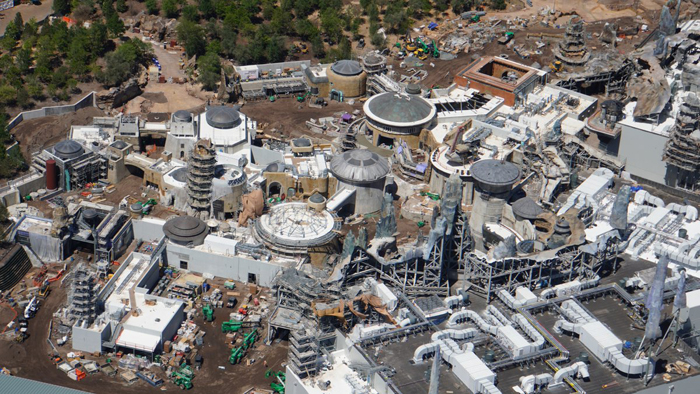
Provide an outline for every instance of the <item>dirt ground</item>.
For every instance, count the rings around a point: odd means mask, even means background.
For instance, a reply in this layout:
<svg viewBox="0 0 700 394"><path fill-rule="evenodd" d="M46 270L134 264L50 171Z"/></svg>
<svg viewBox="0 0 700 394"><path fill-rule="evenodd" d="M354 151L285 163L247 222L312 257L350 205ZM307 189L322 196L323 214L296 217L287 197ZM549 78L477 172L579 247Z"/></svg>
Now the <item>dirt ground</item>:
<svg viewBox="0 0 700 394"><path fill-rule="evenodd" d="M10 9L0 12L0 33L4 34L4 32L9 22L12 21L17 13L21 13L24 21L27 22L33 18L40 21L52 14L52 10L53 0L43 0L40 5L34 5L28 2L24 4L20 4Z"/></svg>
<svg viewBox="0 0 700 394"><path fill-rule="evenodd" d="M51 284L51 292L35 317L29 320L28 332L31 336L20 345L11 339L0 339L0 367L7 367L13 375L95 393L133 393L154 392L164 390L179 390L167 380L163 388L155 389L140 380L129 386L118 376L109 377L100 372L78 382L72 380L54 366L48 356L52 350L47 341L49 322L53 314L66 301L66 290L59 287L59 281ZM222 387L236 383L225 392L239 394L252 387L266 389L273 380L265 377L265 371L269 368L276 371L283 370L287 355L287 341L274 341L272 346L265 345L266 326L258 328L259 338L252 350L249 350L242 363L234 366L227 363L230 351L225 334L221 332L221 322L229 320L229 315L234 309L214 308L214 322L205 323L201 315L194 320L205 332L204 345L199 351L204 360L202 369L196 372L191 393L205 393L220 392ZM0 309L0 322L4 326L14 314L2 305ZM235 291L240 293L239 304L249 293L247 287L238 282ZM48 277L53 276L63 265L55 264L50 267ZM31 279L38 269L34 268L25 277L25 283L31 283ZM63 357L70 350L67 346L57 348ZM106 356L96 358L89 356L85 358L96 360L101 364L105 362ZM223 286L224 279L216 278L211 284ZM154 370L159 376L164 377L164 371ZM271 299L269 292L263 292L267 299ZM254 360L254 364L247 365L247 360Z"/></svg>
<svg viewBox="0 0 700 394"><path fill-rule="evenodd" d="M320 108L312 108L305 104L300 104L292 97L278 99L274 102L264 100L247 103L241 107L241 112L258 122L258 128L262 129L266 134L277 137L293 137L308 136L320 140L329 141L336 137L311 132L304 123L312 118L316 119L333 116L337 113L351 113L356 109L362 110L362 103L355 99L355 105L350 105L346 102L330 101L326 107ZM277 130L280 134L273 133L273 129Z"/></svg>
<svg viewBox="0 0 700 394"><path fill-rule="evenodd" d="M50 116L41 118L25 120L21 122L18 126L12 129L11 132L19 142L23 154L29 162L31 159L30 154L51 146L58 142L67 138L71 125L92 125L93 117L98 116L105 116L104 112L94 107L87 107L76 112L57 116Z"/></svg>

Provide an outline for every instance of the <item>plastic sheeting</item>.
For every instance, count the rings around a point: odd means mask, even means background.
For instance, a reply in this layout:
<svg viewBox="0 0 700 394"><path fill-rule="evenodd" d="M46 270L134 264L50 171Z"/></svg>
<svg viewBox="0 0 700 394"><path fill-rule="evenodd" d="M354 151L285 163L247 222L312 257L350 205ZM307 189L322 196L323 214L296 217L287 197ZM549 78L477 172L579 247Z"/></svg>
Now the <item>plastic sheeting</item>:
<svg viewBox="0 0 700 394"><path fill-rule="evenodd" d="M679 309L685 308L687 306L686 291L686 272L682 271L680 275L680 279L679 280L677 289L674 300L674 308Z"/></svg>
<svg viewBox="0 0 700 394"><path fill-rule="evenodd" d="M40 234L29 232L30 248L43 262L57 262L62 261L62 244L59 239Z"/></svg>
<svg viewBox="0 0 700 394"><path fill-rule="evenodd" d="M663 302L663 296L666 274L668 263L668 259L667 255L662 255L657 264L657 267L653 282L647 298L646 306L649 311L647 323L645 330L645 335L648 339L653 340L659 338L661 335L660 323L661 315L661 310Z"/></svg>

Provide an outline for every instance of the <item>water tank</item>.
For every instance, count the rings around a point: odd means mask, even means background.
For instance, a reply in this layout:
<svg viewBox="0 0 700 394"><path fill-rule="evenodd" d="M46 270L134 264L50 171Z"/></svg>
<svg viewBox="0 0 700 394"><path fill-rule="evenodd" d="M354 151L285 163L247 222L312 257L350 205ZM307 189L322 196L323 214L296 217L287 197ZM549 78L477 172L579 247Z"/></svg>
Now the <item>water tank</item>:
<svg viewBox="0 0 700 394"><path fill-rule="evenodd" d="M46 182L46 188L49 190L57 190L57 172L56 163L54 159L50 159L46 161L46 170L45 174Z"/></svg>
<svg viewBox="0 0 700 394"><path fill-rule="evenodd" d="M493 350L489 349L485 351L484 358L483 357L484 362L489 363L495 361L495 353Z"/></svg>
<svg viewBox="0 0 700 394"><path fill-rule="evenodd" d="M679 228L678 236L683 239L688 239L688 233L687 229L681 228L680 230Z"/></svg>
<svg viewBox="0 0 700 394"><path fill-rule="evenodd" d="M96 220L97 222L98 216L97 211L93 209L86 209L83 213L82 215L83 219L87 224L92 225L97 225Z"/></svg>

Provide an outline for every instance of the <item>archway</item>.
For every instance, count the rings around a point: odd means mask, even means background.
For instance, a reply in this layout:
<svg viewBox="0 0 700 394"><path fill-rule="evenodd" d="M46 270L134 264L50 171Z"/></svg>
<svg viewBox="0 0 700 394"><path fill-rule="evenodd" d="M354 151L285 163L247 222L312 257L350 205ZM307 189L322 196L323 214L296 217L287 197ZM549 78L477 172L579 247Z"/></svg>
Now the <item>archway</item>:
<svg viewBox="0 0 700 394"><path fill-rule="evenodd" d="M268 187L268 194L267 192L268 197L270 197L281 194L282 186L279 182L271 182L269 186Z"/></svg>

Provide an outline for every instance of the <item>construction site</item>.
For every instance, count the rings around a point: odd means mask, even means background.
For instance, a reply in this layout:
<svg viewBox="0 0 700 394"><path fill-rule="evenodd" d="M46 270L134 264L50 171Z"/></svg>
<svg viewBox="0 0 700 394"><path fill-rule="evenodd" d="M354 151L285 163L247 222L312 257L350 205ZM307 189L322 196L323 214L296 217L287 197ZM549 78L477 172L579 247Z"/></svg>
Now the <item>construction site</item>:
<svg viewBox="0 0 700 394"><path fill-rule="evenodd" d="M92 93L71 106L28 111L9 121L29 169L0 187L0 202L9 212L0 250L0 392L32 391L136 393L162 391L298 394L345 393L364 394L635 393L689 393L700 378L700 315L699 118L700 20L690 18L686 2L620 1L552 5L528 0L497 12L477 9L387 36L386 50L358 49L356 57L325 63L303 59L226 68L217 93L206 98L185 92L190 87L159 77L183 72L155 68L143 95L111 110ZM161 64L177 66L180 53ZM157 56L170 56L165 42Z"/></svg>

